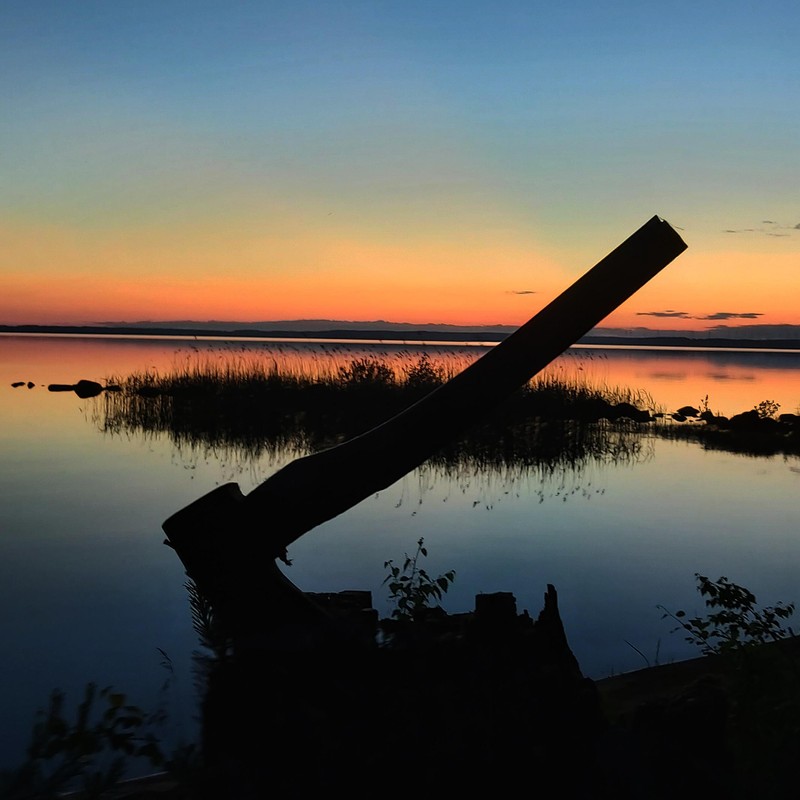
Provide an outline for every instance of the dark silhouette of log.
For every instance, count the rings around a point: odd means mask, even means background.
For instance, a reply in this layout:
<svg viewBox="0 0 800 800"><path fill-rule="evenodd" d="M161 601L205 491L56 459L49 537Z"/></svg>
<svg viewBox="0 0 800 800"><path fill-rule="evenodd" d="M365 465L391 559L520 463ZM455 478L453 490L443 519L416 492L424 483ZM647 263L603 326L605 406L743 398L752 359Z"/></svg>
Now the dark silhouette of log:
<svg viewBox="0 0 800 800"><path fill-rule="evenodd" d="M293 588L274 563L277 557L287 562L286 548L309 530L342 513L406 475L477 422L594 327L687 248L685 243L669 224L656 215L535 316L458 375L404 411L371 430L337 446L291 462L245 496L234 482L219 487L168 518L162 528L198 587L221 609L225 605L234 619L254 602L265 608L268 604L255 598L269 583L285 613L291 608L297 619L315 616L312 604Z"/></svg>

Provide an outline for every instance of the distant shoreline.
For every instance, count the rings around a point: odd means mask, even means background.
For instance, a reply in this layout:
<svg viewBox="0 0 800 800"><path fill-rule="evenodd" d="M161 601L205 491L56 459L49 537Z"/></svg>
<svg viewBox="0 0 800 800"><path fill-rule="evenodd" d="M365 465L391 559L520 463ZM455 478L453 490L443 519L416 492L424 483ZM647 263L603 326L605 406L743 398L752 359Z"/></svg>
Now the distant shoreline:
<svg viewBox="0 0 800 800"><path fill-rule="evenodd" d="M36 325L0 325L0 334L21 334L106 336L159 337L247 338L365 340L408 342L436 341L445 342L499 342L506 338L508 333L484 331L401 330L385 329L372 330L339 328L327 330L241 329L226 330L198 328L119 326L58 326ZM608 336L588 335L578 340L578 344L601 346L657 347L800 350L800 339L763 339L703 338L655 335L651 336Z"/></svg>

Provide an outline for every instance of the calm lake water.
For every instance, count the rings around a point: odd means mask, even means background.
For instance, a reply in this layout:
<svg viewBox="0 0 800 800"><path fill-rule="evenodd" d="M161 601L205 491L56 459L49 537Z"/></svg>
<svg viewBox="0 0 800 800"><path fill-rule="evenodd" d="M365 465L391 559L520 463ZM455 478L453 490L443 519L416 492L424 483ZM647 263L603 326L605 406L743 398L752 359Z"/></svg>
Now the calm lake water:
<svg viewBox="0 0 800 800"><path fill-rule="evenodd" d="M237 481L245 494L297 454L274 452L254 456L231 448L173 443L166 435L104 434L102 401L47 391L47 385L184 366L199 359L265 359L321 371L367 353L413 361L422 349L460 369L484 351L483 347L201 341L168 339L0 336L0 637L4 643L0 741L0 769L21 762L36 709L45 705L52 689L61 688L76 703L87 681L114 686L147 710L165 701L170 719L162 735L170 743L195 737L197 706L191 656L199 647L192 625L182 564L164 543L161 525L168 516L222 482ZM520 608L538 614L547 583L556 585L568 639L585 674L593 678L697 655L662 616L656 605L703 612L693 574L722 575L753 590L762 604L800 600L800 458L743 456L644 435L614 458L589 459L556 469L503 467L474 472L426 466L305 536L290 548L289 578L306 591L370 590L379 612L388 614L383 561L401 558L423 536L430 553L425 566L434 575L454 568L458 576L443 605L450 612L471 611L477 592L513 591ZM668 412L706 398L713 411L731 415L767 399L780 403L782 412L797 412L800 404L800 353L582 348L569 351L550 369L605 387L629 387ZM33 388L10 386L16 381L33 382Z"/></svg>

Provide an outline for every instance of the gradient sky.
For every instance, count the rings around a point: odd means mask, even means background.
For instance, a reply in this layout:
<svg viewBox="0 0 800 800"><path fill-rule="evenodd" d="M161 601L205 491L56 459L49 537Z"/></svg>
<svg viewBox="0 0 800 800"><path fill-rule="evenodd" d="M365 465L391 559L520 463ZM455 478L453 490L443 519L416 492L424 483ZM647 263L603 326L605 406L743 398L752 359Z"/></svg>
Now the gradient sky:
<svg viewBox="0 0 800 800"><path fill-rule="evenodd" d="M0 18L0 323L87 323L110 320L271 320L308 318L520 325L655 213L679 229L690 249L605 322L613 326L704 329L718 324L800 324L800 7L792 2L516 2L336 0L260 2L198 0L2 0Z"/></svg>

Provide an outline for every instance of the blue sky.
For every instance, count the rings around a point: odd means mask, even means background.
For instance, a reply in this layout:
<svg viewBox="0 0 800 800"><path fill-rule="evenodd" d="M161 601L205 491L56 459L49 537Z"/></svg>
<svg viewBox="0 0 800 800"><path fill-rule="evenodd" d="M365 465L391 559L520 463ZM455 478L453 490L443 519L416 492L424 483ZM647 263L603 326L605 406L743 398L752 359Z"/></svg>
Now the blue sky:
<svg viewBox="0 0 800 800"><path fill-rule="evenodd" d="M757 312L764 323L796 322L800 225L800 105L798 93L800 6L787 2L735 3L335 2L33 2L3 2L0 30L0 172L5 302L0 301L0 322L182 315L267 319L291 316L428 319L437 306L414 298L446 295L441 321L514 323L536 308L513 306L508 292L530 290L544 302L656 212L680 228L691 250L625 315L675 308L690 316ZM770 274L795 300L776 303L764 286Z"/></svg>

